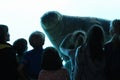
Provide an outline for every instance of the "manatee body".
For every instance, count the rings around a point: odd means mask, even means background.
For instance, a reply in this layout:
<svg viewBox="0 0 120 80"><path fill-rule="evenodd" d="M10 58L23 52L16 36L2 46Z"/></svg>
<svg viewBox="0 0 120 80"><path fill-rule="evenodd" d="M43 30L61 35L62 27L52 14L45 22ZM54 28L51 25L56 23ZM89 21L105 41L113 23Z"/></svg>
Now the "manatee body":
<svg viewBox="0 0 120 80"><path fill-rule="evenodd" d="M60 12L54 11L48 11L50 12L46 12L41 18L41 25L43 29L46 33L48 37L51 42L58 50L59 51L60 51L59 49L59 45L65 36L69 33L71 33L75 31L76 30L84 30L86 32L88 31L91 26L91 25L98 24L102 26L104 31L105 31L105 39L106 41L110 39L109 31L110 27L109 28L110 22L110 20L102 19L103 18L89 17L71 16L65 15L58 13ZM62 54L60 55L64 56L64 59L68 59Z"/></svg>

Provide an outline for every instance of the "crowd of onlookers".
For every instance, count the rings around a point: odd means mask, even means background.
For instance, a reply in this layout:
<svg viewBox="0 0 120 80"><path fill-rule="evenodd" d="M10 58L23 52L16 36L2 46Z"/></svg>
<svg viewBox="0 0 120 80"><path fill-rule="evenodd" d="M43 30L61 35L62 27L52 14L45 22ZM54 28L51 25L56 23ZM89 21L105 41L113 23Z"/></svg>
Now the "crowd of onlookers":
<svg viewBox="0 0 120 80"><path fill-rule="evenodd" d="M71 63L71 68L68 69L68 72L69 70L71 80L120 80L120 44L120 20L118 19L113 19L115 20L111 21L110 26L109 25L110 29L109 32L111 36L111 38L110 40L106 42L105 39L105 33L101 25L96 24L91 27L86 34L85 32L80 30L81 31L76 31L67 35L61 43L59 47L60 51L65 55L69 57L69 63ZM66 47L66 44L69 44L69 46L67 45Z"/></svg>
<svg viewBox="0 0 120 80"><path fill-rule="evenodd" d="M9 44L7 41L11 40L10 39L9 29L7 25L1 24L0 25L0 80L120 80L120 20L118 19L113 19L115 20L111 21L110 28L110 32L111 38L109 41L105 42L105 34L103 29L100 25L96 24L91 27L87 33L82 30L78 30L73 32L74 33L70 33L64 38L59 47L59 49L61 53L69 57L69 61L70 67L69 69L63 65L61 55L60 57L59 52L55 47L49 46L44 49L43 46L45 42L45 35L43 32L39 31L35 31L30 34L29 39L29 44L34 48L31 50L27 50L28 48L28 43L26 39L22 38L15 40L13 44ZM70 44L67 47L66 44Z"/></svg>

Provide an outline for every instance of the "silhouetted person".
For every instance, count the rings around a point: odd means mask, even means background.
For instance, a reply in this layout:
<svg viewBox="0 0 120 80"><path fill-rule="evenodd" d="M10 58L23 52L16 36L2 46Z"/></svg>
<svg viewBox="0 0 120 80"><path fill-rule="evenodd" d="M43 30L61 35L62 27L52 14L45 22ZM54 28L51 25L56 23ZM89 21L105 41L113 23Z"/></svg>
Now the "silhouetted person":
<svg viewBox="0 0 120 80"><path fill-rule="evenodd" d="M42 69L39 74L38 79L39 80L70 80L70 76L68 71L66 70L68 69L63 68L63 64L62 63L61 57L60 57L58 52L57 49L56 49L53 47L46 47L43 52L42 61L41 59L42 63L41 61L41 67Z"/></svg>
<svg viewBox="0 0 120 80"><path fill-rule="evenodd" d="M38 79L38 75L41 69L41 56L44 49L43 50L43 46L45 41L45 36L43 32L38 31L34 31L33 34L32 32L29 38L29 41L30 45L34 48L31 50L26 52L22 62L21 63L20 68L19 68L21 71L25 68L27 76L27 78L29 78L31 80L37 80Z"/></svg>
<svg viewBox="0 0 120 80"><path fill-rule="evenodd" d="M75 64L74 79L77 80L105 80L105 70L104 72L105 64L105 57L103 48L104 44L104 32L101 26L97 25L93 25L89 31L87 37L86 43L82 46L81 46L77 49L75 58L76 58Z"/></svg>
<svg viewBox="0 0 120 80"><path fill-rule="evenodd" d="M110 31L112 35L112 36L111 40L106 43L105 46L106 61L106 76L107 80L120 80L120 19L116 19L112 21L111 26L111 31Z"/></svg>
<svg viewBox="0 0 120 80"><path fill-rule="evenodd" d="M25 72L20 73L19 70L19 64L20 64L22 59L23 59L24 54L25 56L25 52L26 52L28 47L27 46L27 40L23 38L18 38L20 39L15 40L13 44L13 48L14 48L16 52L16 56L18 64L18 76L19 80L24 80L23 74L25 74ZM21 77L21 75L22 75L22 76Z"/></svg>
<svg viewBox="0 0 120 80"><path fill-rule="evenodd" d="M20 39L15 40L13 44L14 49L16 50L17 58L17 59L19 63L23 57L25 52L26 52L28 48L27 44L27 40L23 38L18 38Z"/></svg>
<svg viewBox="0 0 120 80"><path fill-rule="evenodd" d="M68 57L69 57L69 60L71 64L70 69L69 71L71 75L71 80L72 78L74 69L75 59L75 53L77 48L85 43L86 37L86 33L85 32L81 30L77 30L77 31L72 32L74 33L69 33L63 40L60 45L59 48L62 53ZM69 46L67 46L68 43ZM67 63L68 65L68 62Z"/></svg>
<svg viewBox="0 0 120 80"><path fill-rule="evenodd" d="M8 26L6 25L0 24L0 80L17 80L17 65L16 54L12 46L10 46L12 45L6 42L9 41L10 39L9 31L8 30Z"/></svg>

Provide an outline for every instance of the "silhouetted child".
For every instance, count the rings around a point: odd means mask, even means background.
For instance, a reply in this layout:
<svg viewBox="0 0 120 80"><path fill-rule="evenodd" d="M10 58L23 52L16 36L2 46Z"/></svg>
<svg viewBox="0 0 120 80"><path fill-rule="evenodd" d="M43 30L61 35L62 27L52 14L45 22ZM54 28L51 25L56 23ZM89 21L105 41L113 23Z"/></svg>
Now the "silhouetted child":
<svg viewBox="0 0 120 80"><path fill-rule="evenodd" d="M46 47L43 52L42 61L41 59L42 63L41 61L41 67L42 69L39 74L38 79L39 80L49 80L47 79L52 80L70 80L70 76L68 71L66 70L68 69L63 68L63 66L62 62L61 57L60 57L58 52L57 49L56 49L53 47Z"/></svg>
<svg viewBox="0 0 120 80"><path fill-rule="evenodd" d="M76 52L75 61L74 79L77 80L105 80L105 70L104 72L105 64L105 56L103 47L104 45L104 32L101 26L97 25L93 25L89 31L88 32L87 39L85 44L77 48Z"/></svg>
<svg viewBox="0 0 120 80"><path fill-rule="evenodd" d="M27 74L27 78L29 78L31 80L37 80L38 79L38 75L41 69L41 56L44 49L43 50L43 46L45 41L45 36L43 32L37 31L35 31L32 33L31 34L29 37L29 41L30 45L34 48L33 49L26 52L24 56L23 61L22 61L20 66L19 69L21 71L25 68Z"/></svg>
<svg viewBox="0 0 120 80"><path fill-rule="evenodd" d="M20 62L23 57L25 52L26 52L28 47L27 44L27 40L23 38L18 38L20 39L15 40L13 44L13 46L16 51L17 56L16 54L18 62Z"/></svg>
<svg viewBox="0 0 120 80"><path fill-rule="evenodd" d="M20 39L15 40L13 44L13 48L14 48L16 52L16 56L18 64L18 76L19 80L24 80L24 79L21 75L21 73L19 73L19 64L20 64L22 59L25 54L25 53L27 50L27 40L23 38L18 38ZM24 72L22 72L22 75L26 73Z"/></svg>

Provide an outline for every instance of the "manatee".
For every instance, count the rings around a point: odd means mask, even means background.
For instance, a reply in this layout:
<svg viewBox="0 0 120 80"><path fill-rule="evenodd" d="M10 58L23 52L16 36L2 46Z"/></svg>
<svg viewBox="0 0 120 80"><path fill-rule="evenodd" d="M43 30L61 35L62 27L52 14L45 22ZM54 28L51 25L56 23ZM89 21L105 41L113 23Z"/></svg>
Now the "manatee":
<svg viewBox="0 0 120 80"><path fill-rule="evenodd" d="M110 38L111 37L109 33L110 25L111 20L101 18L95 17L87 17L75 16L71 16L62 14L57 11L49 11L44 14L43 15L41 18L40 22L42 27L49 39L53 45L54 46L57 48L64 60L66 60L69 58L62 54L61 53L59 49L59 46L64 37L69 33L71 33L75 31L76 30L84 30L86 33L92 25L97 24L102 26L104 31L105 31L105 41L108 41Z"/></svg>

